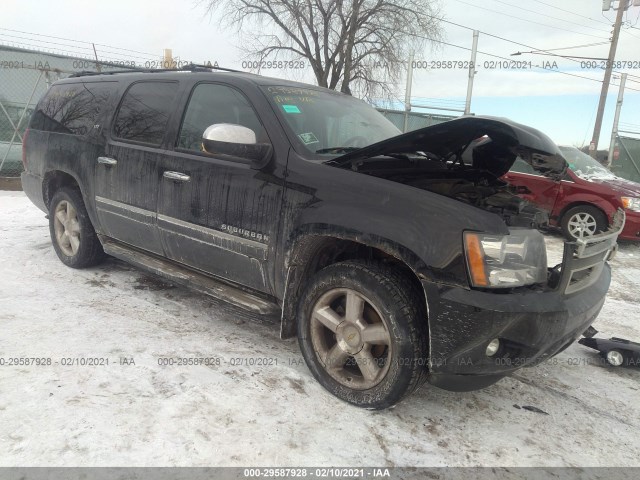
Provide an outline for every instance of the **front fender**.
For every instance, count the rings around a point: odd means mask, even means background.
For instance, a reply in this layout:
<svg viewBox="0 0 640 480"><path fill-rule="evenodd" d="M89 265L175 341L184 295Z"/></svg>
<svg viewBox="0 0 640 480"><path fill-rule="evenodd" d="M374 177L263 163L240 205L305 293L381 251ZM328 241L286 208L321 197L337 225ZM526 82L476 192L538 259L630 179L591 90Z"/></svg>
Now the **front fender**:
<svg viewBox="0 0 640 480"><path fill-rule="evenodd" d="M335 254L346 243L337 241L346 241L366 247L370 247L396 259L404 264L419 278L425 278L424 272L428 271L425 265L415 253L403 246L393 241L374 234L363 234L355 230L343 228L335 225L315 223L303 225L300 229L296 230L287 245L285 259L286 276L282 306L281 338L289 338L295 334L295 323L296 311L300 296L308 280L323 264L324 260L322 256Z"/></svg>

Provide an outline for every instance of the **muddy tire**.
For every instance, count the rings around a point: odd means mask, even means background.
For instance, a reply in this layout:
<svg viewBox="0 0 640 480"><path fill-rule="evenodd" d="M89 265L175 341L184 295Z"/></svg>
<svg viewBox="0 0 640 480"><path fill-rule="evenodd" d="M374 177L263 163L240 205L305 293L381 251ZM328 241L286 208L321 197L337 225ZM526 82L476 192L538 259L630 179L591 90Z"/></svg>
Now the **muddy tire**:
<svg viewBox="0 0 640 480"><path fill-rule="evenodd" d="M608 228L608 222L605 214L599 209L595 207L587 205L579 205L568 210L563 216L561 222L561 227L565 238L570 241L574 241L579 238L585 238L604 231Z"/></svg>
<svg viewBox="0 0 640 480"><path fill-rule="evenodd" d="M84 268L96 265L104 259L105 253L97 237L86 210L80 191L75 188L63 187L54 194L49 207L49 221L50 233L54 249L60 260L66 265L72 268Z"/></svg>
<svg viewBox="0 0 640 480"><path fill-rule="evenodd" d="M297 315L299 344L304 358L313 375L325 389L337 397L356 406L371 409L382 409L393 406L424 383L428 370L427 318L423 293L399 271L375 262L349 261L331 265L318 272L309 282L299 301Z"/></svg>

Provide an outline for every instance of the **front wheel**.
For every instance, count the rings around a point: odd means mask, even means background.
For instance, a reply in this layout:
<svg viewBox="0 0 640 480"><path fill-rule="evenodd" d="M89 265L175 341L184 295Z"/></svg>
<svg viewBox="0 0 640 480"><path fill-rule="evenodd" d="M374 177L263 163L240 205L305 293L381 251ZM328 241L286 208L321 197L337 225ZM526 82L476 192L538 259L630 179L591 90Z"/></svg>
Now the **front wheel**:
<svg viewBox="0 0 640 480"><path fill-rule="evenodd" d="M79 190L68 187L63 187L54 194L50 204L49 217L50 234L55 251L61 261L66 265L73 268L83 268L92 266L101 262L105 255L101 244L92 225Z"/></svg>
<svg viewBox="0 0 640 480"><path fill-rule="evenodd" d="M314 377L333 395L356 406L372 409L383 409L394 405L425 382L427 371L427 322L424 297L416 286L398 271L379 263L359 261L349 261L328 266L314 276L301 297L298 309L298 339L303 356Z"/></svg>
<svg viewBox="0 0 640 480"><path fill-rule="evenodd" d="M562 218L561 225L564 234L567 239L571 241L581 238L587 238L601 232L605 231L608 226L607 218L603 212L597 208L589 205L579 205L568 210Z"/></svg>

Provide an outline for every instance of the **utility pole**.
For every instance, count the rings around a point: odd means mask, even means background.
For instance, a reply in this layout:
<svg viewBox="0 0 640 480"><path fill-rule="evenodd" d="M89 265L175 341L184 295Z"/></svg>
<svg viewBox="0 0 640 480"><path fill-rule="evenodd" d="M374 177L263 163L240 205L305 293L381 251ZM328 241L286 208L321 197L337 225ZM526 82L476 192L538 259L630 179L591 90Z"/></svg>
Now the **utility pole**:
<svg viewBox="0 0 640 480"><path fill-rule="evenodd" d="M615 149L616 142L618 134L618 128L621 111L621 109L623 102L624 92L627 75L626 73L622 73L621 77L618 96L617 100L611 139L607 161L607 165L611 166L613 160Z"/></svg>
<svg viewBox="0 0 640 480"><path fill-rule="evenodd" d="M405 111L404 118L403 133L406 133L408 129L408 125L409 113L411 110L411 98L412 80L414 57L414 52L411 52L409 60L406 85L405 94Z"/></svg>
<svg viewBox="0 0 640 480"><path fill-rule="evenodd" d="M101 72L101 66L98 59L97 52L95 46L96 45L92 43L92 45L96 62L96 64L95 62L97 72Z"/></svg>
<svg viewBox="0 0 640 480"><path fill-rule="evenodd" d="M601 91L596 119L591 143L589 147L590 155L595 159L601 130L604 112L612 71L613 63L615 58L623 16L629 0L620 0L613 32L609 54L606 67L605 74Z"/></svg>
<svg viewBox="0 0 640 480"><path fill-rule="evenodd" d="M469 74L466 99L464 112L465 116L470 114L470 109L472 97L473 85L475 75L476 71L476 60L479 31L474 29L473 34L473 38L471 60L469 68Z"/></svg>

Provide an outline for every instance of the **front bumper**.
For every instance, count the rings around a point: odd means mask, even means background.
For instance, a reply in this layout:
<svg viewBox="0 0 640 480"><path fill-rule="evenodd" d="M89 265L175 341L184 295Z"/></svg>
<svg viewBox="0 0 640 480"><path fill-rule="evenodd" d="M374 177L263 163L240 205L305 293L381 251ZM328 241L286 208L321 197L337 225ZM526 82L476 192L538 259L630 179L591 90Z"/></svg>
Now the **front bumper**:
<svg viewBox="0 0 640 480"><path fill-rule="evenodd" d="M432 284L423 284L429 300L430 356L430 383L449 390L460 391L474 390L490 385L519 368L535 365L550 358L570 345L592 324L602 308L610 283L611 275L609 266L605 265L595 283L579 292L568 296L559 292L533 292L500 294L454 288L439 288ZM493 338L500 338L502 348L494 357L487 357L485 353L487 345Z"/></svg>
<svg viewBox="0 0 640 480"><path fill-rule="evenodd" d="M626 220L624 228L620 234L619 238L623 240L640 241L640 213L628 210L626 212Z"/></svg>
<svg viewBox="0 0 640 480"><path fill-rule="evenodd" d="M592 324L602 308L611 280L611 271L607 261L617 248L616 239L624 225L624 213L621 209L610 231L573 243L565 243L564 258L560 268L550 270L549 283L543 288L522 288L506 292L472 290L456 287L447 287L423 281L428 307L430 342L430 383L449 390L466 391L486 387L519 368L539 364L567 348ZM490 358L486 353L487 344L494 339L500 339L501 348Z"/></svg>

